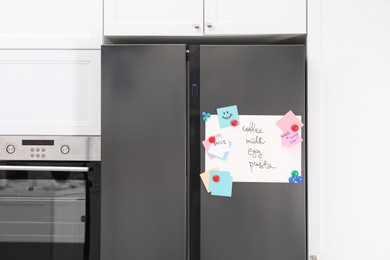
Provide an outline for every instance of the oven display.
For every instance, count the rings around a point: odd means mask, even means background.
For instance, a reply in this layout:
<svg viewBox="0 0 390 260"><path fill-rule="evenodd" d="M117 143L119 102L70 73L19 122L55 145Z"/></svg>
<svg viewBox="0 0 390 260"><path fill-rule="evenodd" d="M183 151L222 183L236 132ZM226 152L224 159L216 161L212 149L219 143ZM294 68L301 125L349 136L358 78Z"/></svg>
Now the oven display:
<svg viewBox="0 0 390 260"><path fill-rule="evenodd" d="M22 145L29 146L53 146L54 144L54 140L22 140Z"/></svg>

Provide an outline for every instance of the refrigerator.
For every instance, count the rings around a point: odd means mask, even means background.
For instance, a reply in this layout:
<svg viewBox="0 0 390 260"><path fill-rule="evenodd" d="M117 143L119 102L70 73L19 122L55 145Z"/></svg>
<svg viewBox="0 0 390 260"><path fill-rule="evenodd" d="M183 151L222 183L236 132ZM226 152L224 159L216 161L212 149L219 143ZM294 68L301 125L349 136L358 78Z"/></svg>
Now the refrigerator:
<svg viewBox="0 0 390 260"><path fill-rule="evenodd" d="M306 141L307 135L305 65L305 45L188 45L184 44L136 45L102 45L102 209L101 260L122 260L126 259L147 260L163 259L176 260L307 260L307 204ZM283 116L290 110L299 115L304 126L300 131L303 141L300 145L299 158L302 183L259 182L233 182L232 197L212 196L202 184L200 173L206 171L207 152L201 142L207 139L206 130L208 122L203 119L202 112L216 114L216 109L236 104L240 116Z"/></svg>

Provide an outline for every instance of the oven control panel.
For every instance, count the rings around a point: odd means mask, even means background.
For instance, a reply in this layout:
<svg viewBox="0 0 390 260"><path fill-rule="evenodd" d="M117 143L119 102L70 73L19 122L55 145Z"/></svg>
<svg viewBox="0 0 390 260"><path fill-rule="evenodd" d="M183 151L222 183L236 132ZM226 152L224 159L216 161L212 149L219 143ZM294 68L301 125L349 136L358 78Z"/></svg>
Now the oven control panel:
<svg viewBox="0 0 390 260"><path fill-rule="evenodd" d="M101 157L100 147L101 145L101 140L99 136L0 136L0 160L40 160L49 161L53 160L84 161L100 161Z"/></svg>

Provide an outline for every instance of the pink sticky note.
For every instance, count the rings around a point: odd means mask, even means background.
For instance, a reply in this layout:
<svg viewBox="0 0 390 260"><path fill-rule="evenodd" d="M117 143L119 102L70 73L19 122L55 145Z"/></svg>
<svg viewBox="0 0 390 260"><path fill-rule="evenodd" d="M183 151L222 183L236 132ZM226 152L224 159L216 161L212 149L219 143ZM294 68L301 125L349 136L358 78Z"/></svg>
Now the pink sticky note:
<svg viewBox="0 0 390 260"><path fill-rule="evenodd" d="M304 124L296 117L294 113L290 110L288 113L283 116L280 120L276 122L277 126L283 131L283 133L289 132L287 131L293 132L292 130L292 126L297 125L299 130Z"/></svg>
<svg viewBox="0 0 390 260"><path fill-rule="evenodd" d="M291 131L287 131L285 134L281 135L281 137L283 145L284 145L289 148L293 146L302 142L303 140L299 134Z"/></svg>

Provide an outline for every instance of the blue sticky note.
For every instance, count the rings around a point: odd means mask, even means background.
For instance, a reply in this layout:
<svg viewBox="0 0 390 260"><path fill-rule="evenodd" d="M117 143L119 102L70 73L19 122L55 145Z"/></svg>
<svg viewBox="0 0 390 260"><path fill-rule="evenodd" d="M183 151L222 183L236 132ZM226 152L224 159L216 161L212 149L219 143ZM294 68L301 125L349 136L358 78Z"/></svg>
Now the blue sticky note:
<svg viewBox="0 0 390 260"><path fill-rule="evenodd" d="M232 193L232 189L233 177L230 176L230 172L224 171L218 171L212 170L210 171L209 188L211 191L211 195L218 196L220 196L231 197ZM214 180L214 176L219 176L219 180L217 181Z"/></svg>
<svg viewBox="0 0 390 260"><path fill-rule="evenodd" d="M219 108L218 107L217 112L220 128L224 128L231 127L232 125L232 121L235 120L239 123L237 124L240 125L238 110L236 105L232 106L231 106Z"/></svg>

